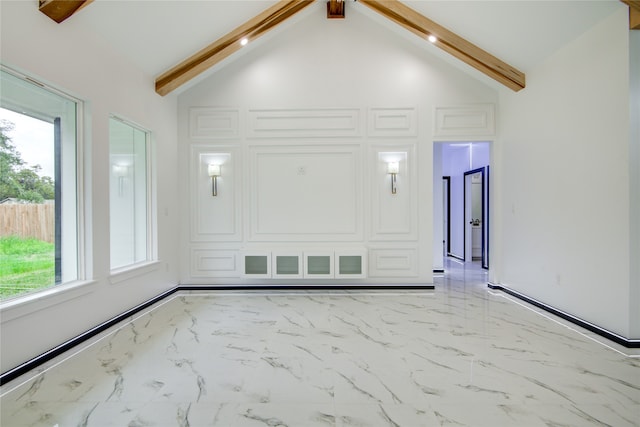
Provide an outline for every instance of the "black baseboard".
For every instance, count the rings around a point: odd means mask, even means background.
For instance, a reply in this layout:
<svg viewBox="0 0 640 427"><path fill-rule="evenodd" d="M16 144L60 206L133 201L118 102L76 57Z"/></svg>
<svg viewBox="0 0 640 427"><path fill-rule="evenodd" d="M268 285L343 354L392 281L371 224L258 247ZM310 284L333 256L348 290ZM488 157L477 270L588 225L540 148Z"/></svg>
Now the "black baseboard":
<svg viewBox="0 0 640 427"><path fill-rule="evenodd" d="M431 290L435 289L434 285L369 285L342 285L333 286L289 285L269 285L261 286L257 285L239 286L190 285L179 285L152 298L147 301L132 308L47 351L16 367L0 374L0 386L5 384L32 370L54 358L92 338L111 327L179 291L211 291L232 290L236 291L259 290L363 290L394 289Z"/></svg>
<svg viewBox="0 0 640 427"><path fill-rule="evenodd" d="M454 254L452 253L448 253L447 256L464 262L465 260L465 258Z"/></svg>
<svg viewBox="0 0 640 427"><path fill-rule="evenodd" d="M259 290L264 290L268 291L273 290L389 290L393 289L400 290L432 290L436 287L431 284L408 284L386 285L375 285L370 284L358 285L295 285L270 285L254 285L230 286L226 285L222 286L210 285L181 285L176 288L180 291L215 291L226 290L236 291Z"/></svg>
<svg viewBox="0 0 640 427"><path fill-rule="evenodd" d="M116 316L61 344L10 370L0 374L0 386L22 375L56 357L78 345L86 341L127 318L164 299L177 291L177 287L169 290L155 297Z"/></svg>
<svg viewBox="0 0 640 427"><path fill-rule="evenodd" d="M537 307L592 332L627 348L640 348L640 340L632 339L628 339L591 323L570 314L564 312L534 299L504 286L489 283L487 284L490 289L499 290Z"/></svg>

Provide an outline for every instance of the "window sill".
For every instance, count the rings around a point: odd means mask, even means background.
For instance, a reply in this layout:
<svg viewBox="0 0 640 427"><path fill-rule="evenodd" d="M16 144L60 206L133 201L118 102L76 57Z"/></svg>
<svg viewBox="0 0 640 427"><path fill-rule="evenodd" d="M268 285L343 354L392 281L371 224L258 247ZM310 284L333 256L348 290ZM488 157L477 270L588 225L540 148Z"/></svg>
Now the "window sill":
<svg viewBox="0 0 640 427"><path fill-rule="evenodd" d="M13 320L32 313L41 310L57 305L82 296L92 292L97 282L95 281L77 281L71 283L54 286L45 290L36 292L0 303L0 314L2 323Z"/></svg>
<svg viewBox="0 0 640 427"><path fill-rule="evenodd" d="M150 261L132 265L118 269L112 270L108 281L113 285L119 284L137 277L142 276L157 271L161 264L159 261Z"/></svg>

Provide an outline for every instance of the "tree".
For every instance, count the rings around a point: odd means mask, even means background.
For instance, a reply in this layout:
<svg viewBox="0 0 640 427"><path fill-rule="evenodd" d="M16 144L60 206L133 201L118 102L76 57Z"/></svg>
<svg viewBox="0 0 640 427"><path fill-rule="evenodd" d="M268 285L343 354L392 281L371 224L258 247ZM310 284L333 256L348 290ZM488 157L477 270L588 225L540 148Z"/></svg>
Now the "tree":
<svg viewBox="0 0 640 427"><path fill-rule="evenodd" d="M5 120L0 120L0 200L11 197L16 197L20 190L19 186L12 177L16 169L23 166L23 162L15 148L12 144L8 135L14 128L14 124Z"/></svg>
<svg viewBox="0 0 640 427"><path fill-rule="evenodd" d="M0 201L9 198L14 198L34 203L40 203L46 200L54 199L54 183L51 177L41 177L37 174L42 168L38 165L31 167L26 166L9 135L14 127L13 123L6 120L0 120Z"/></svg>

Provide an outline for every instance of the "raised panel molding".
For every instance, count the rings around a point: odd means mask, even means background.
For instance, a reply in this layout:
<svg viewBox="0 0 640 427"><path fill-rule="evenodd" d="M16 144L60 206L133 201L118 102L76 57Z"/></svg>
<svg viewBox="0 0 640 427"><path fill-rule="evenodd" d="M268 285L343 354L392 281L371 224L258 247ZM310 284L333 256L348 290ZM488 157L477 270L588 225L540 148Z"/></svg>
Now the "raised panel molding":
<svg viewBox="0 0 640 427"><path fill-rule="evenodd" d="M415 137L417 134L417 112L416 108L371 108L368 112L368 136L373 137Z"/></svg>
<svg viewBox="0 0 640 427"><path fill-rule="evenodd" d="M273 252L271 257L272 265L271 272L272 270L272 278L279 279L300 279L304 277L303 256L303 252L298 250L278 250Z"/></svg>
<svg viewBox="0 0 640 427"><path fill-rule="evenodd" d="M272 268L271 253L267 251L244 251L240 253L241 261L241 278L271 278L272 274Z"/></svg>
<svg viewBox="0 0 640 427"><path fill-rule="evenodd" d="M371 185L371 228L370 241L415 241L418 237L418 207L416 153L416 143L409 144L375 144L370 147L370 172L369 181ZM387 162L399 162L399 172L397 176L397 187L396 194L391 193L391 176L387 172Z"/></svg>
<svg viewBox="0 0 640 427"><path fill-rule="evenodd" d="M255 146L250 149L250 210L250 222L249 241L354 241L363 239L362 210L363 177L361 171L360 147L356 145L338 146Z"/></svg>
<svg viewBox="0 0 640 427"><path fill-rule="evenodd" d="M210 107L193 107L189 109L189 134L190 138L195 140L212 139L232 139L240 137L240 116L239 109Z"/></svg>
<svg viewBox="0 0 640 427"><path fill-rule="evenodd" d="M489 136L495 135L495 104L471 104L473 105L449 106L436 107L435 112L435 117L434 136L446 137Z"/></svg>
<svg viewBox="0 0 640 427"><path fill-rule="evenodd" d="M238 266L238 252L233 250L192 249L191 254L191 276L202 278L230 278L239 277L240 273Z"/></svg>
<svg viewBox="0 0 640 427"><path fill-rule="evenodd" d="M361 136L360 109L291 109L285 110L253 109L248 111L248 117L247 136L253 138L269 138L332 137L354 137Z"/></svg>
<svg viewBox="0 0 640 427"><path fill-rule="evenodd" d="M242 231L240 199L239 195L240 179L240 148L235 146L226 146L192 145L191 150L190 184L191 240L195 242L236 242L242 240ZM214 197L211 190L211 180L207 171L209 163L221 164L221 175L218 179L218 195Z"/></svg>
<svg viewBox="0 0 640 427"><path fill-rule="evenodd" d="M379 249L369 248L369 277L376 277L392 278L397 277L418 277L417 252L417 248Z"/></svg>

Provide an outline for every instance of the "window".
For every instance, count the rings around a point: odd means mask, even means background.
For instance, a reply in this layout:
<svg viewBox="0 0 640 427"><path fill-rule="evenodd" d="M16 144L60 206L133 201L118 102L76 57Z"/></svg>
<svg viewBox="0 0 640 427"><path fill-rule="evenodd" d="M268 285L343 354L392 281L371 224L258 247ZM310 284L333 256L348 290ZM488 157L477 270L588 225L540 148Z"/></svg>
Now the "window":
<svg viewBox="0 0 640 427"><path fill-rule="evenodd" d="M60 284L74 281L80 278L79 243L80 230L79 221L79 175L78 160L81 146L77 141L80 105L78 101L54 89L4 67L0 67L0 219L0 299L8 299Z"/></svg>
<svg viewBox="0 0 640 427"><path fill-rule="evenodd" d="M150 260L151 256L151 242L149 158L149 133L117 117L110 117L110 217L111 269L119 269Z"/></svg>

